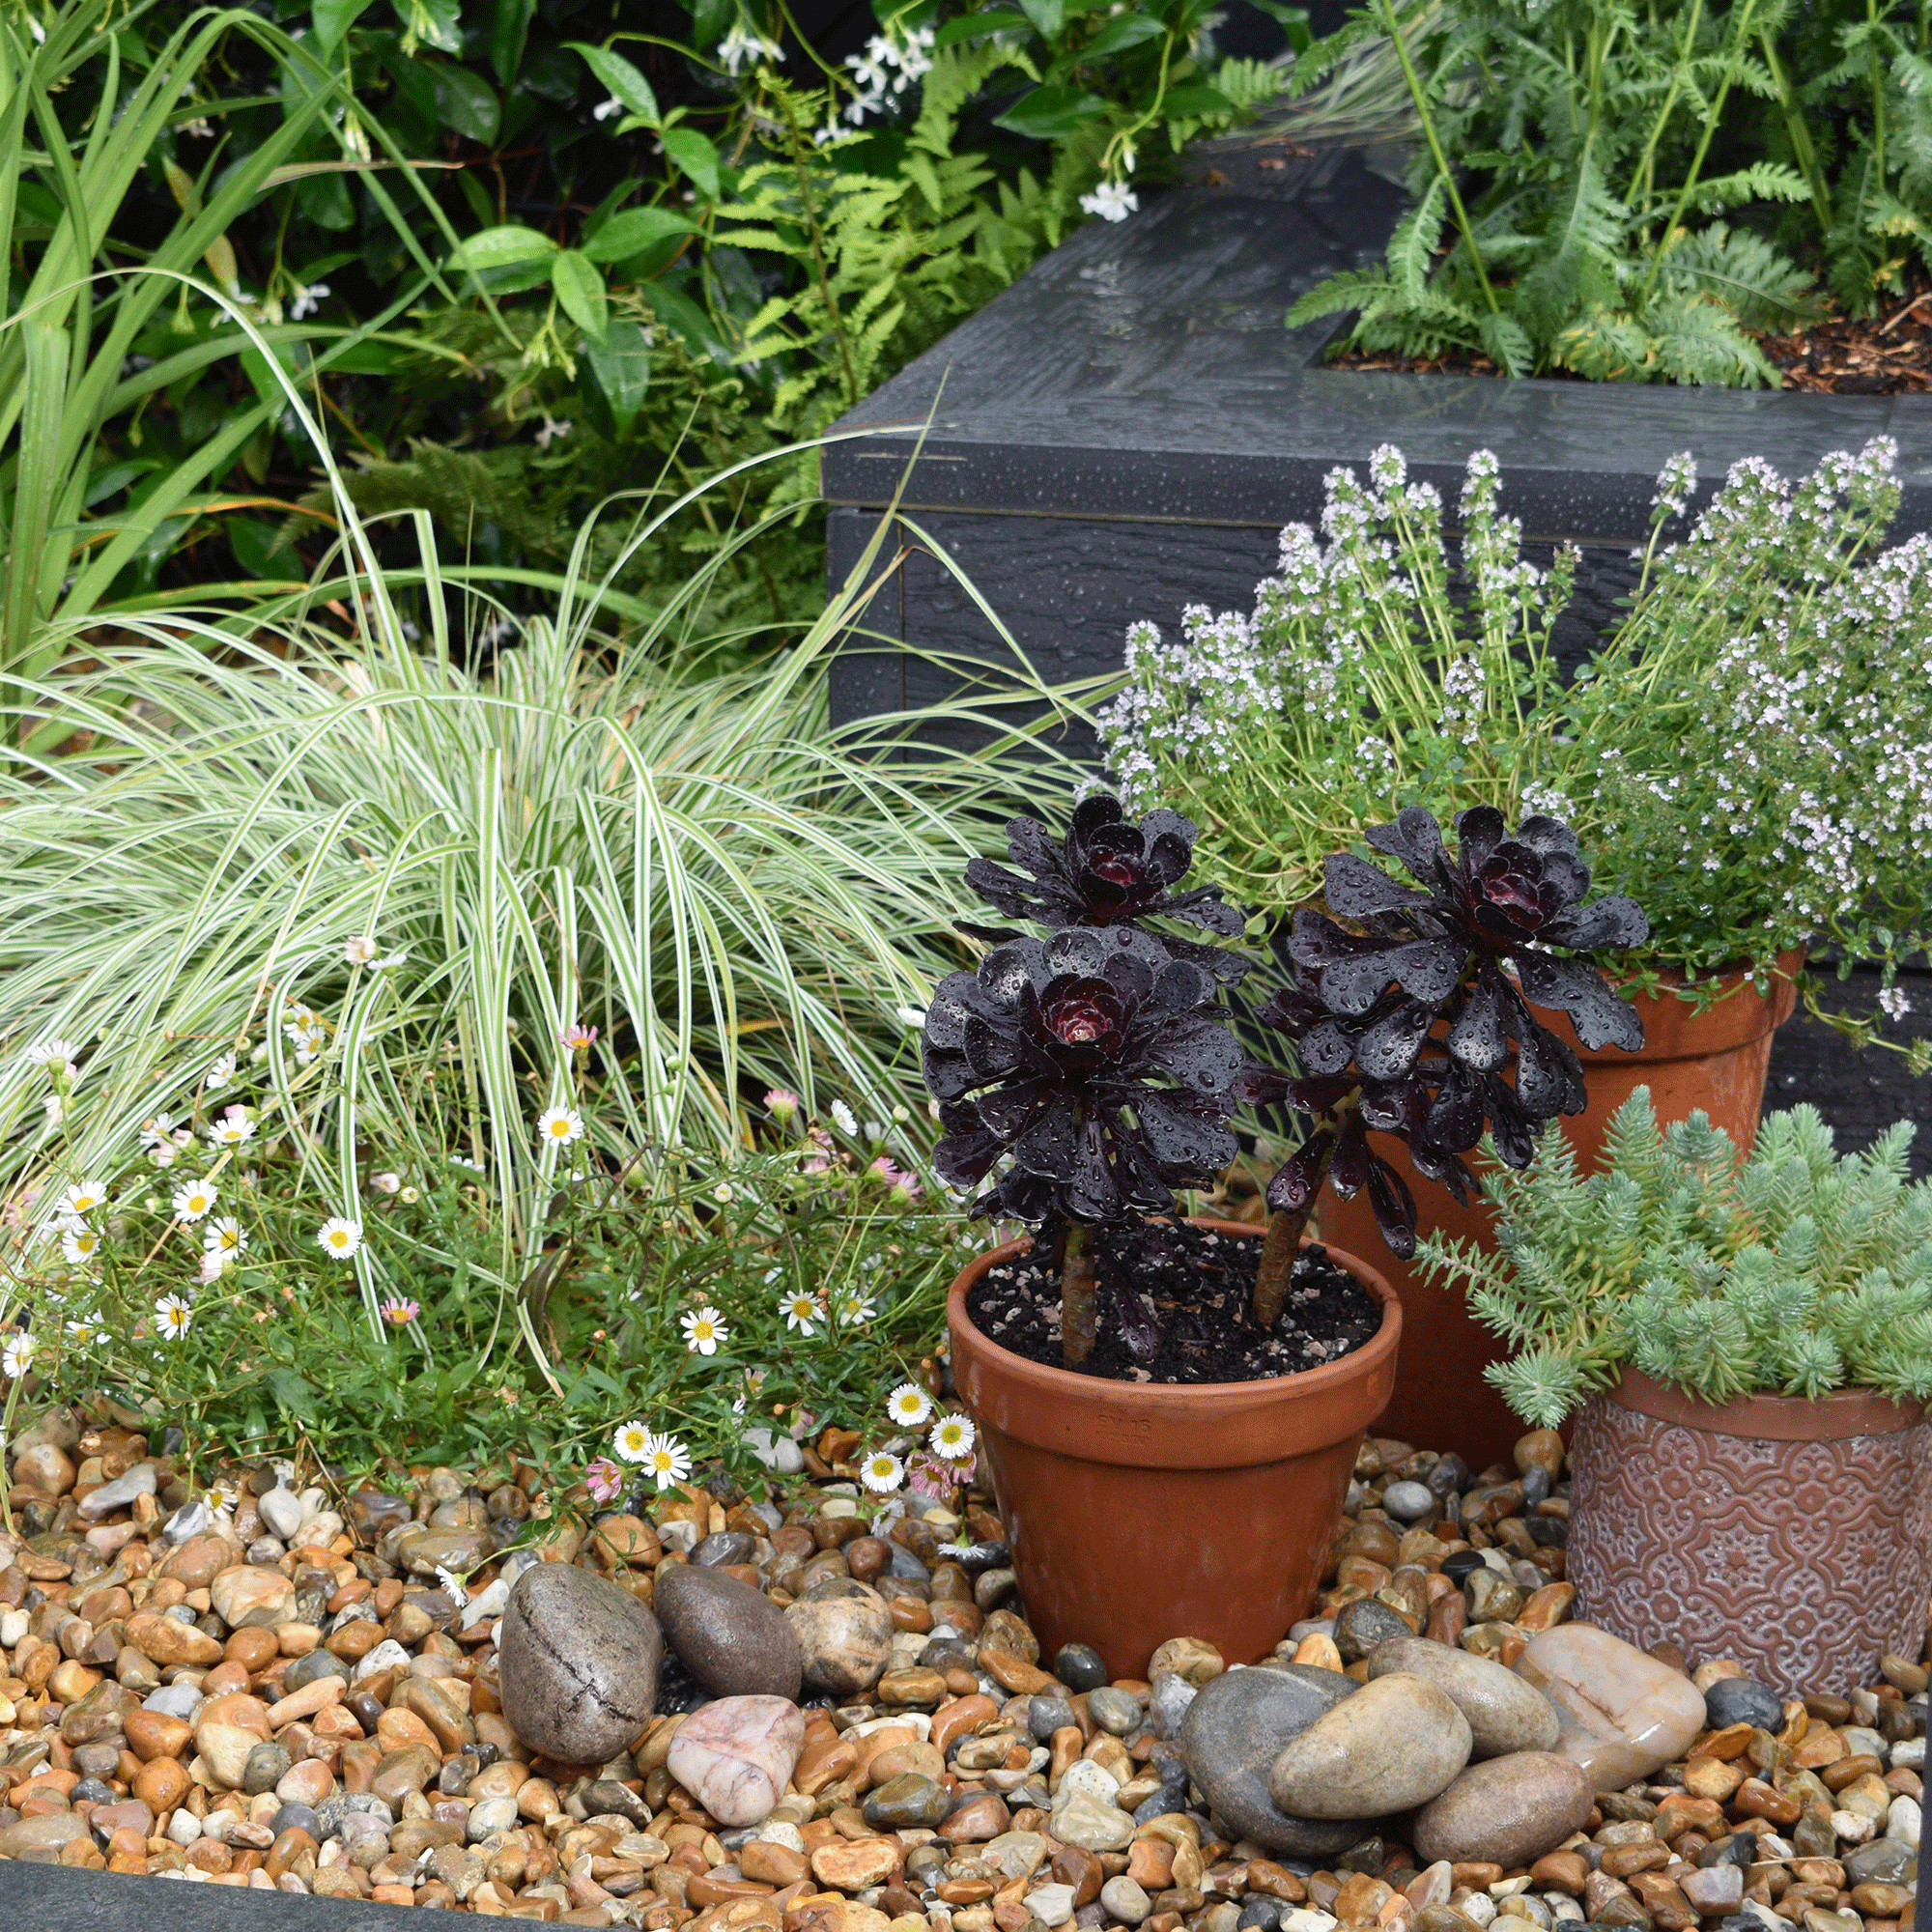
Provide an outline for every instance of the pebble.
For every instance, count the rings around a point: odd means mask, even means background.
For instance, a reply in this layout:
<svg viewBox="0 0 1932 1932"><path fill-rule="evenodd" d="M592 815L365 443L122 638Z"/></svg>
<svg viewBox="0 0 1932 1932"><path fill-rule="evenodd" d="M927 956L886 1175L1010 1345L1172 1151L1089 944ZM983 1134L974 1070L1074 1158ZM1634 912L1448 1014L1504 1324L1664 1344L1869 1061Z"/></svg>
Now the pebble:
<svg viewBox="0 0 1932 1932"><path fill-rule="evenodd" d="M1506 1869L1527 1865L1560 1844L1586 1822L1595 1804L1595 1790L1585 1770L1571 1758L1547 1751L1527 1751L1493 1758L1466 1769L1417 1814L1412 1838L1418 1859L1457 1862L1492 1862Z"/></svg>
<svg viewBox="0 0 1932 1932"><path fill-rule="evenodd" d="M157 1489L156 1469L153 1462L140 1462L121 1475L94 1490L80 1501L78 1515L89 1522L100 1520L133 1505L137 1498L156 1496Z"/></svg>
<svg viewBox="0 0 1932 1932"><path fill-rule="evenodd" d="M685 1564L663 1566L656 1576L654 1608L665 1639L694 1677L718 1697L763 1695L796 1701L802 1689L801 1653L795 1628L762 1591L717 1570Z"/></svg>
<svg viewBox="0 0 1932 1932"><path fill-rule="evenodd" d="M1397 1672L1374 1680L1310 1724L1280 1752L1269 1773L1269 1793L1277 1809L1291 1814L1332 1819L1376 1817L1427 1803L1445 1789L1468 1761L1472 1743L1471 1727L1454 1702L1436 1685L1421 1677Z"/></svg>
<svg viewBox="0 0 1932 1932"><path fill-rule="evenodd" d="M891 1659L894 1623L885 1600L867 1587L852 1584L844 1586L857 1594L819 1594L839 1586L817 1585L783 1612L797 1647L803 1681L810 1688L846 1697L869 1690L885 1672Z"/></svg>
<svg viewBox="0 0 1932 1932"><path fill-rule="evenodd" d="M776 1696L753 1695L719 1698L689 1715L671 1738L665 1768L721 1823L734 1828L763 1823L783 1794L805 1745L805 1719L795 1703Z"/></svg>
<svg viewBox="0 0 1932 1932"><path fill-rule="evenodd" d="M1544 1752L1557 1745L1559 1719L1549 1700L1520 1676L1492 1661L1427 1639L1403 1635L1378 1646L1367 1661L1371 1682L1395 1671L1424 1677L1441 1690L1462 1712L1471 1730L1471 1760L1482 1760L1518 1752Z"/></svg>
<svg viewBox="0 0 1932 1932"><path fill-rule="evenodd" d="M560 1563L544 1563L525 1572L512 1591L502 1620L499 1649L503 1715L519 1738L565 1763L603 1764L641 1733L653 1714L663 1643L655 1617L635 1596L594 1573Z"/></svg>
<svg viewBox="0 0 1932 1932"><path fill-rule="evenodd" d="M1717 1732L1740 1722L1776 1732L1783 1726L1782 1702L1772 1689L1748 1677L1717 1678L1704 1689L1705 1727Z"/></svg>
<svg viewBox="0 0 1932 1932"><path fill-rule="evenodd" d="M1062 1646L1053 1659L1052 1674L1075 1693L1096 1690L1109 1683L1109 1674L1105 1663L1096 1650L1083 1643L1069 1643Z"/></svg>
<svg viewBox="0 0 1932 1932"><path fill-rule="evenodd" d="M1556 1706L1561 1729L1555 1749L1581 1765L1600 1791L1620 1790L1681 1756L1705 1725L1705 1697L1678 1671L1594 1626L1574 1623L1533 1636L1516 1662L1516 1670Z"/></svg>
<svg viewBox="0 0 1932 1932"><path fill-rule="evenodd" d="M1293 1665L1238 1670L1218 1676L1193 1699L1181 1727L1180 1747L1190 1774L1211 1805L1236 1831L1270 1851L1296 1857L1317 1857L1340 1851L1362 1835L1352 1827L1311 1817L1284 1815L1269 1792L1269 1771L1288 1744L1358 1690L1355 1682L1342 1673Z"/></svg>
<svg viewBox="0 0 1932 1932"><path fill-rule="evenodd" d="M1439 1507L1438 1498L1424 1483L1413 1481L1401 1481L1388 1486L1381 1505L1392 1516L1408 1522L1435 1517Z"/></svg>

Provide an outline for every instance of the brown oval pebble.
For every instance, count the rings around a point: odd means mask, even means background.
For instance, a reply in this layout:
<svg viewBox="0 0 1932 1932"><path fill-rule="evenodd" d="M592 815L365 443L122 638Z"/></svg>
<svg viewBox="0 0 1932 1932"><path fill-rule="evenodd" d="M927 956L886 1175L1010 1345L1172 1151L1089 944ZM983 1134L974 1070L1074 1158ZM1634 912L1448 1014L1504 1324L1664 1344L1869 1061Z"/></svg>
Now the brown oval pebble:
<svg viewBox="0 0 1932 1932"><path fill-rule="evenodd" d="M131 1785L132 1794L157 1814L177 1807L187 1795L190 1781L184 1765L175 1757L155 1757L146 1762Z"/></svg>
<svg viewBox="0 0 1932 1932"><path fill-rule="evenodd" d="M869 1837L822 1845L810 1854L810 1870L822 1885L843 1891L856 1891L884 1884L898 1868L899 1849L895 1840L880 1837Z"/></svg>
<svg viewBox="0 0 1932 1932"><path fill-rule="evenodd" d="M1594 1786L1584 1770L1569 1758L1550 1752L1519 1752L1472 1765L1417 1813L1411 1841L1422 1861L1492 1861L1506 1869L1524 1867L1553 1849L1586 1821L1595 1805Z"/></svg>

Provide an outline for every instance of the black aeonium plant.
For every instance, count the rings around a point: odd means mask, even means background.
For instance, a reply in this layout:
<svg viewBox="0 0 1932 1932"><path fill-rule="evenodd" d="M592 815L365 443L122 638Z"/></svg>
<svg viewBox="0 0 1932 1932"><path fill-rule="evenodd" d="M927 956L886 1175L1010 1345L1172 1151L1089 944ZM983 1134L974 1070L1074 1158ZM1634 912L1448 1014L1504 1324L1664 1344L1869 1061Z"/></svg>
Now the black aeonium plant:
<svg viewBox="0 0 1932 1932"><path fill-rule="evenodd" d="M938 986L925 1019L922 1061L926 1084L939 1103L943 1136L934 1154L936 1171L954 1186L977 1187L1004 1161L1006 1170L970 1211L1022 1221L1062 1248L1063 1356L1069 1368L1086 1359L1095 1343L1095 1282L1109 1243L1144 1227L1147 1216L1172 1211L1176 1185L1207 1183L1234 1158L1238 1147L1227 1123L1245 1056L1208 1010L1218 994L1215 977L1192 959L1176 959L1160 941L1125 921L1108 926L1065 926L1044 940L1017 937L994 947L976 971L952 973ZM1159 1335L1119 1268L1109 1268L1125 1335L1138 1353L1152 1354Z"/></svg>
<svg viewBox="0 0 1932 1932"><path fill-rule="evenodd" d="M967 883L1002 913L1051 926L1139 926L1147 920L1177 920L1227 938L1240 937L1245 927L1245 915L1223 900L1220 886L1202 886L1179 893L1171 890L1189 868L1199 829L1183 815L1164 809L1150 812L1137 826L1124 820L1117 799L1097 792L1077 805L1065 838L1057 843L1047 826L1028 817L1014 817L1006 827L1009 858L1018 873L981 857L968 862ZM1170 954L1201 966L1222 983L1236 983L1249 962L1226 950L1158 933ZM1014 937L1010 932L965 924L970 936L999 941Z"/></svg>
<svg viewBox="0 0 1932 1932"><path fill-rule="evenodd" d="M1474 1179L1462 1157L1490 1131L1498 1155L1512 1167L1527 1166L1544 1122L1583 1111L1587 1099L1576 1052L1530 1014L1530 1005L1564 1010L1586 1049L1642 1047L1642 1021L1585 958L1559 955L1629 948L1648 937L1646 917L1627 896L1585 901L1591 877L1569 826L1541 814L1524 819L1512 837L1500 812L1485 806L1457 816L1458 852L1450 855L1434 815L1416 807L1366 835L1371 845L1400 860L1420 891L1349 853L1331 856L1324 870L1327 915L1310 908L1296 913L1289 947L1297 974L1259 1013L1296 1042L1299 1079L1250 1066L1236 1083L1240 1099L1285 1099L1320 1122L1266 1190L1271 1216L1253 1304L1256 1321L1270 1325L1283 1306L1302 1231L1325 1178L1346 1197L1366 1187L1381 1236L1401 1259L1414 1253L1416 1205L1400 1173L1368 1143L1372 1130L1403 1141L1417 1171L1467 1201Z"/></svg>

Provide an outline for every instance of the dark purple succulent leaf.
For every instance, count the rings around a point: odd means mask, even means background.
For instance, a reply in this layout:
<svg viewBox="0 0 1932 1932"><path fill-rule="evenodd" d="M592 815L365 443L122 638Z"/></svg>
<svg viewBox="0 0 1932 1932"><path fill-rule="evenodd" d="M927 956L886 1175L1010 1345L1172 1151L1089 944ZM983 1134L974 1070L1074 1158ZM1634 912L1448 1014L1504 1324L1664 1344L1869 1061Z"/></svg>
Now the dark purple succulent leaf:
<svg viewBox="0 0 1932 1932"><path fill-rule="evenodd" d="M1331 1011L1351 1016L1368 1012L1394 980L1393 956L1406 949L1399 946L1385 946L1323 968L1321 993Z"/></svg>
<svg viewBox="0 0 1932 1932"><path fill-rule="evenodd" d="M1366 1183L1371 1158L1366 1139L1365 1125L1358 1111L1350 1111L1341 1123L1329 1166L1329 1178L1337 1192L1345 1198L1351 1198Z"/></svg>
<svg viewBox="0 0 1932 1932"><path fill-rule="evenodd" d="M1351 1071L1342 1075L1305 1078L1290 1083L1285 1098L1298 1111L1317 1115L1325 1113L1336 1105L1360 1084L1358 1076Z"/></svg>
<svg viewBox="0 0 1932 1932"><path fill-rule="evenodd" d="M1427 1142L1449 1150L1462 1151L1476 1147L1485 1129L1487 1115L1480 1082L1465 1069L1456 1065L1447 1072L1427 1113L1423 1130Z"/></svg>
<svg viewBox="0 0 1932 1932"><path fill-rule="evenodd" d="M1156 808L1142 818L1140 830L1151 859L1157 847L1170 847L1179 851L1180 867L1165 884L1183 875L1191 862L1192 850L1200 837L1198 825L1186 816L1168 808Z"/></svg>
<svg viewBox="0 0 1932 1932"><path fill-rule="evenodd" d="M1546 920L1556 916L1571 902L1548 875L1545 861L1527 847L1505 839L1486 862L1471 870L1485 901L1528 933L1538 932Z"/></svg>
<svg viewBox="0 0 1932 1932"><path fill-rule="evenodd" d="M959 1100L979 1083L962 1053L936 1048L928 1041L922 1044L922 1069L924 1082L933 1097L943 1102Z"/></svg>
<svg viewBox="0 0 1932 1932"><path fill-rule="evenodd" d="M1266 1202L1271 1210L1293 1214L1306 1212L1318 1193L1337 1139L1334 1129L1323 1127L1317 1130L1283 1165L1267 1185Z"/></svg>
<svg viewBox="0 0 1932 1932"><path fill-rule="evenodd" d="M1193 1014L1168 1022L1144 1051L1147 1062L1171 1073L1189 1086L1205 1093L1225 1093L1241 1070L1246 1056L1231 1033L1204 1015Z"/></svg>
<svg viewBox="0 0 1932 1932"><path fill-rule="evenodd" d="M1099 929L1088 926L1070 926L1056 931L1039 943L1048 977L1055 978L1072 975L1093 977L1099 975L1116 952L1107 943L1108 936Z"/></svg>
<svg viewBox="0 0 1932 1932"><path fill-rule="evenodd" d="M1229 1089L1230 1097L1237 1103L1249 1105L1270 1105L1284 1100L1296 1076L1248 1058Z"/></svg>
<svg viewBox="0 0 1932 1932"><path fill-rule="evenodd" d="M1011 1082L982 1094L972 1103L977 1111L977 1124L1009 1142L1018 1137L1057 1094L1065 1091L1061 1082L1051 1076Z"/></svg>
<svg viewBox="0 0 1932 1932"><path fill-rule="evenodd" d="M1574 1051L1555 1035L1532 1021L1519 1037L1515 1088L1525 1114L1537 1121L1582 1113L1588 1103L1580 1065Z"/></svg>
<svg viewBox="0 0 1932 1932"><path fill-rule="evenodd" d="M1075 1094L1065 1089L1055 1089L1044 1095L1021 1132L1009 1137L1015 1165L1025 1171L1053 1177L1065 1173L1073 1155L1078 1121ZM1002 1123L980 1102L990 1129L1002 1131Z"/></svg>
<svg viewBox="0 0 1932 1932"><path fill-rule="evenodd" d="M1516 1169L1526 1168L1534 1157L1539 1136L1539 1125L1528 1117L1519 1102L1516 1094L1505 1082L1492 1075L1483 1075L1482 1085L1490 1122L1490 1130L1498 1155L1506 1165Z"/></svg>
<svg viewBox="0 0 1932 1932"><path fill-rule="evenodd" d="M1311 1028L1298 1043L1297 1056L1305 1071L1314 1074L1338 1074L1349 1066L1354 1058L1355 1044L1353 1037L1332 1019L1324 1019Z"/></svg>
<svg viewBox="0 0 1932 1932"><path fill-rule="evenodd" d="M1217 1112L1204 1113L1147 1089L1137 1099L1135 1108L1141 1132L1153 1158L1167 1167L1190 1175L1212 1177L1230 1164L1239 1152L1238 1142Z"/></svg>
<svg viewBox="0 0 1932 1932"><path fill-rule="evenodd" d="M1068 837L1069 857L1075 849L1088 845L1104 828L1122 822L1122 811L1117 797L1106 792L1094 792L1078 803L1071 815Z"/></svg>
<svg viewBox="0 0 1932 1932"><path fill-rule="evenodd" d="M1403 885L1354 854L1344 852L1329 856L1324 865L1324 896L1331 911L1345 918L1360 919L1382 913L1404 911L1428 903L1428 895Z"/></svg>
<svg viewBox="0 0 1932 1932"><path fill-rule="evenodd" d="M1131 1009L1137 1009L1151 999L1158 979L1170 969L1172 963L1164 960L1153 970L1142 959L1126 953L1118 953L1106 959L1100 975ZM1213 986L1208 981L1207 997L1212 998Z"/></svg>
<svg viewBox="0 0 1932 1932"><path fill-rule="evenodd" d="M1029 917L1035 909L1040 895L1039 888L988 859L977 857L968 861L965 875L966 884L982 899L1009 917Z"/></svg>
<svg viewBox="0 0 1932 1932"><path fill-rule="evenodd" d="M1610 895L1575 909L1548 923L1540 936L1547 942L1580 952L1626 949L1645 943L1650 933L1648 920L1634 900L1624 895Z"/></svg>
<svg viewBox="0 0 1932 1932"><path fill-rule="evenodd" d="M1574 829L1562 820L1544 814L1533 814L1521 820L1516 835L1518 840L1540 854L1550 855L1559 854L1574 858L1578 854L1578 840Z"/></svg>
<svg viewBox="0 0 1932 1932"><path fill-rule="evenodd" d="M1105 1222L1121 1212L1122 1202L1108 1156L1102 1121L1091 1114L1080 1122L1064 1183L1068 1214L1083 1221Z"/></svg>
<svg viewBox="0 0 1932 1932"><path fill-rule="evenodd" d="M1417 1083L1410 1081L1373 1082L1363 1088L1358 1104L1364 1123L1370 1130L1406 1136L1412 1120L1419 1110L1414 1104Z"/></svg>
<svg viewBox="0 0 1932 1932"><path fill-rule="evenodd" d="M1239 937L1246 931L1247 917L1239 908L1225 901L1219 886L1205 886L1181 895L1168 895L1158 909L1161 917L1180 919L1230 937Z"/></svg>
<svg viewBox="0 0 1932 1932"><path fill-rule="evenodd" d="M1411 997L1438 1007L1449 997L1463 977L1468 955L1465 948L1430 939L1400 947L1385 955L1395 980Z"/></svg>
<svg viewBox="0 0 1932 1932"><path fill-rule="evenodd" d="M1632 1053L1641 1049L1644 1037L1641 1019L1633 1006L1618 997L1600 973L1583 960L1555 957L1523 948L1513 954L1522 997L1534 1005L1561 1009L1568 1014L1581 1043L1592 1052L1612 1044Z"/></svg>
<svg viewBox="0 0 1932 1932"><path fill-rule="evenodd" d="M974 1084L980 1085L1003 1078L1021 1065L1020 1043L1009 1027L1004 1029L974 1014L965 1024L963 1057L974 1077Z"/></svg>
<svg viewBox="0 0 1932 1932"><path fill-rule="evenodd" d="M1114 1180L1124 1211L1147 1214L1171 1211L1174 1204L1168 1178L1149 1152L1142 1137L1116 1119L1102 1121L1103 1137Z"/></svg>
<svg viewBox="0 0 1932 1932"><path fill-rule="evenodd" d="M1040 989L1055 976L1047 965L1043 947L1038 940L1025 936L992 950L981 960L976 978L985 1002L980 1011L1019 1012L1024 988Z"/></svg>
<svg viewBox="0 0 1932 1932"><path fill-rule="evenodd" d="M1231 986L1239 983L1254 962L1225 948L1208 945L1177 937L1163 937L1161 943L1171 959L1196 966L1207 972L1220 984Z"/></svg>
<svg viewBox="0 0 1932 1932"><path fill-rule="evenodd" d="M1460 1204L1467 1206L1477 1197L1475 1175L1455 1152L1411 1137L1408 1142L1409 1158L1416 1171L1426 1179L1445 1186Z"/></svg>
<svg viewBox="0 0 1932 1932"><path fill-rule="evenodd" d="M1319 976L1304 973L1301 982L1283 985L1257 1010L1256 1017L1264 1024L1298 1039L1312 1027L1327 1018L1327 1009L1313 987L1319 985Z"/></svg>
<svg viewBox="0 0 1932 1932"><path fill-rule="evenodd" d="M1591 876L1589 867L1576 854L1556 853L1541 855L1547 881L1555 894L1556 904L1545 918L1544 924L1583 900L1588 894Z"/></svg>
<svg viewBox="0 0 1932 1932"><path fill-rule="evenodd" d="M1117 1060L1126 1040L1132 1007L1105 978L1067 975L1054 979L1040 994L1033 997L1030 987L1025 998L1037 998L1037 1015L1026 1014L1030 1026L1055 1058L1071 1067L1099 1065Z"/></svg>
<svg viewBox="0 0 1932 1932"><path fill-rule="evenodd" d="M946 1130L934 1149L934 1171L950 1184L962 1187L976 1185L986 1175L1005 1149L1004 1138L980 1126L977 1110L970 1102L954 1103L941 1111Z"/></svg>
<svg viewBox="0 0 1932 1932"><path fill-rule="evenodd" d="M1400 1173L1378 1155L1371 1154L1367 1177L1370 1204L1379 1232L1387 1247L1399 1260L1409 1261L1415 1252L1416 1207L1413 1196Z"/></svg>
<svg viewBox="0 0 1932 1932"><path fill-rule="evenodd" d="M1113 1238L1103 1238L1095 1244L1096 1269L1110 1295L1127 1350L1139 1361L1148 1362L1158 1352L1163 1337L1158 1321L1127 1275L1124 1260Z"/></svg>
<svg viewBox="0 0 1932 1932"><path fill-rule="evenodd" d="M1460 812L1455 821L1461 867L1464 874L1473 874L1483 867L1508 836L1507 825L1502 813L1493 807L1480 806Z"/></svg>
<svg viewBox="0 0 1932 1932"><path fill-rule="evenodd" d="M1366 1030L1354 1045L1354 1064L1364 1075L1375 1081L1399 1081L1409 1077L1435 1016L1434 1006L1418 1001L1406 1001Z"/></svg>
<svg viewBox="0 0 1932 1932"><path fill-rule="evenodd" d="M1489 1071L1504 1065L1509 1054L1506 1028L1507 983L1492 961L1483 962L1462 1014L1451 1027L1445 1043L1450 1057L1473 1068Z"/></svg>
<svg viewBox="0 0 1932 1932"><path fill-rule="evenodd" d="M1171 1017L1208 1006L1216 997L1217 985L1213 978L1199 966L1190 962L1176 960L1160 973L1145 1002L1152 1013L1160 1017Z"/></svg>
<svg viewBox="0 0 1932 1932"><path fill-rule="evenodd" d="M1016 816L1005 826L1009 859L1037 878L1058 872L1062 860L1062 849L1047 827L1039 821L1027 816Z"/></svg>
<svg viewBox="0 0 1932 1932"><path fill-rule="evenodd" d="M1047 1177L1030 1174L1021 1169L1011 1169L1002 1179L993 1192L982 1198L973 1210L976 1215L993 1214L1029 1225L1037 1225L1059 1211L1059 1184Z"/></svg>
<svg viewBox="0 0 1932 1932"><path fill-rule="evenodd" d="M946 975L936 987L925 1016L923 1034L927 1044L946 1049L957 1049L963 1045L965 1023L969 1016L996 1017L1011 1009L999 1008L988 997L975 973L960 971Z"/></svg>
<svg viewBox="0 0 1932 1932"><path fill-rule="evenodd" d="M1389 941L1350 932L1320 913L1304 907L1294 915L1289 946L1290 954L1298 966L1326 969L1334 964L1385 951Z"/></svg>
<svg viewBox="0 0 1932 1932"><path fill-rule="evenodd" d="M1392 824L1372 828L1365 835L1369 844L1398 859L1418 882L1429 892L1439 892L1449 888L1453 875L1443 844L1439 824L1430 812L1419 807L1403 808Z"/></svg>

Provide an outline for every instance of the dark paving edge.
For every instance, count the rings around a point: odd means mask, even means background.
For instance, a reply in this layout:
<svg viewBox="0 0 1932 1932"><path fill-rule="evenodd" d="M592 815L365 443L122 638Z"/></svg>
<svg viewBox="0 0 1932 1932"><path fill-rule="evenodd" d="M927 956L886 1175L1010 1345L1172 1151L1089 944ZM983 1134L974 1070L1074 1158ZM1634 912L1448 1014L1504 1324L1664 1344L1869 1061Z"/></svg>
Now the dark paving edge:
<svg viewBox="0 0 1932 1932"><path fill-rule="evenodd" d="M0 1925L7 1932L390 1932L405 1916L419 1917L412 1909L383 1904L318 1898L265 1889L101 1872L22 1861L0 1861Z"/></svg>

